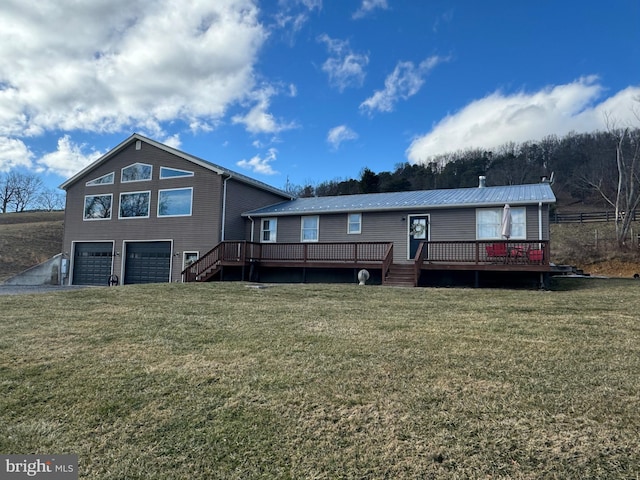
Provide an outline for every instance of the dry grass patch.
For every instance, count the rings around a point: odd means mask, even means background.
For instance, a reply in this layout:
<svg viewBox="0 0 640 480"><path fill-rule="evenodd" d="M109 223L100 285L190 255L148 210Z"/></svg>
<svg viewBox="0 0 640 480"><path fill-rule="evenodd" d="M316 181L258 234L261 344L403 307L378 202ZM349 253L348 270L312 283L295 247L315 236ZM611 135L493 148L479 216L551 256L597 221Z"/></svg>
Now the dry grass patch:
<svg viewBox="0 0 640 480"><path fill-rule="evenodd" d="M0 297L0 375L0 451L8 453L45 452L79 454L81 478L319 478L634 478L640 475L640 452L637 446L640 356L638 284L632 281L562 280L555 292L470 289L398 289L344 285L287 285L251 290L243 284L155 285L92 289L39 296Z"/></svg>

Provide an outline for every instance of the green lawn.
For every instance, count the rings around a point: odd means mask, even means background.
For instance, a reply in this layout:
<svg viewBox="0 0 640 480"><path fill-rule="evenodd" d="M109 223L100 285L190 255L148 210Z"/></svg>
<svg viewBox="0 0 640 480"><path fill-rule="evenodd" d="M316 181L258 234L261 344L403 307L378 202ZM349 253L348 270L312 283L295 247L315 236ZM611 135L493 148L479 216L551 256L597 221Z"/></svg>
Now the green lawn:
<svg viewBox="0 0 640 480"><path fill-rule="evenodd" d="M557 478L638 478L640 474L640 281L562 279L553 291L466 289L401 289L347 285L283 285L255 289L241 283L177 284L98 288L36 296L0 296L0 453L78 453L81 479L200 479Z"/></svg>

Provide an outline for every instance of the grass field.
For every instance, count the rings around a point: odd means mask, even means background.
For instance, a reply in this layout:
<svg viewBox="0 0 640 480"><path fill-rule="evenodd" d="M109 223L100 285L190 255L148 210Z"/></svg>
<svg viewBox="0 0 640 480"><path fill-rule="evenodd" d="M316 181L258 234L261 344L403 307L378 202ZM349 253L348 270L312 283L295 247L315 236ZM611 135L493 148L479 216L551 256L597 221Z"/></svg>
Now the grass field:
<svg viewBox="0 0 640 480"><path fill-rule="evenodd" d="M22 213L14 213L0 214L0 282L18 273L42 262L61 252L63 235L63 224L64 212L26 212Z"/></svg>
<svg viewBox="0 0 640 480"><path fill-rule="evenodd" d="M640 474L640 322L640 284L634 281L561 279L552 291L464 289L401 289L344 285L284 285L255 289L241 283L176 284L99 288L37 296L0 296L0 453L76 453L80 460L80 479L197 479L560 478L638 478Z"/></svg>

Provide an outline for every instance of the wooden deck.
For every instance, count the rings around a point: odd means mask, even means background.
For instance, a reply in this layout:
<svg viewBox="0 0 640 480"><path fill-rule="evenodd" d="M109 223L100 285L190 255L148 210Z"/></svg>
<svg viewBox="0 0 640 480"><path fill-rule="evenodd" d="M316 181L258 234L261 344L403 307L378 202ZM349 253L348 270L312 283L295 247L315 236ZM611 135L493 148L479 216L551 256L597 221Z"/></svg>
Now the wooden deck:
<svg viewBox="0 0 640 480"><path fill-rule="evenodd" d="M182 273L185 282L206 281L218 274L226 266L242 267L289 268L380 269L383 285L393 264L393 244L389 242L313 243L257 243L242 241L227 241L221 243L185 269ZM550 272L548 241L429 241L421 244L413 260L397 264L405 267L414 266L414 285L418 284L422 270L448 270L522 272Z"/></svg>

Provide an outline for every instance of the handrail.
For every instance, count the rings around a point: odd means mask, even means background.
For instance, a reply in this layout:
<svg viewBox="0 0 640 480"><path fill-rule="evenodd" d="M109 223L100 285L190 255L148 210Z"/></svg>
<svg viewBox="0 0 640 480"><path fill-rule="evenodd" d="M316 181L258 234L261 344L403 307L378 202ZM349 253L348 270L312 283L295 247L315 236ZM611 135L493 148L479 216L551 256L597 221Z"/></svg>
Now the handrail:
<svg viewBox="0 0 640 480"><path fill-rule="evenodd" d="M382 280L382 284L385 284L387 274L393 262L393 243L389 242L387 246L386 252L382 264L382 270L381 274Z"/></svg>
<svg viewBox="0 0 640 480"><path fill-rule="evenodd" d="M418 248L414 257L414 285L418 285L419 280L421 272L421 267L424 262L424 260L428 251L428 247L425 246L425 242L420 242Z"/></svg>

